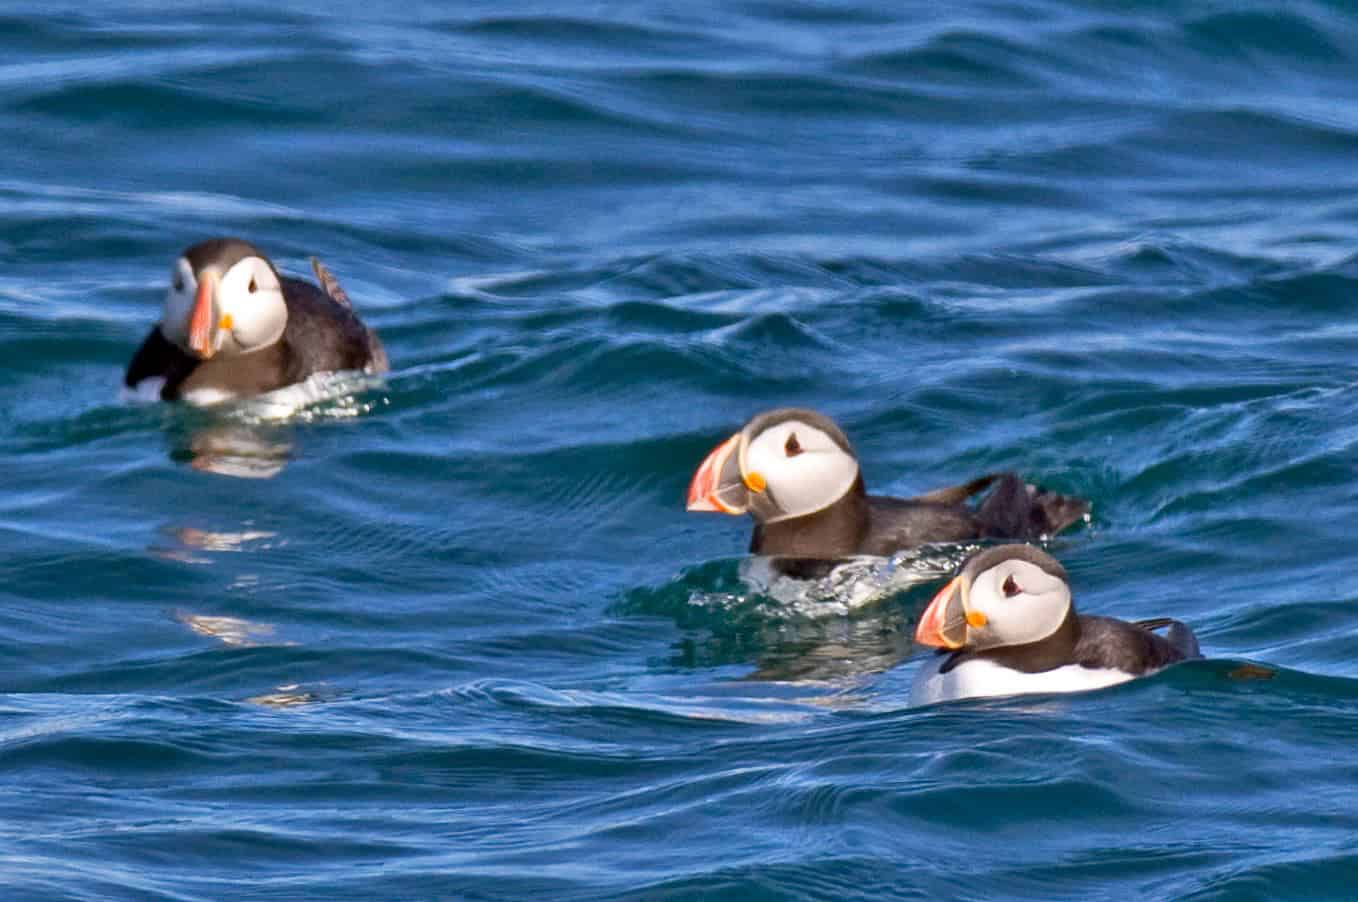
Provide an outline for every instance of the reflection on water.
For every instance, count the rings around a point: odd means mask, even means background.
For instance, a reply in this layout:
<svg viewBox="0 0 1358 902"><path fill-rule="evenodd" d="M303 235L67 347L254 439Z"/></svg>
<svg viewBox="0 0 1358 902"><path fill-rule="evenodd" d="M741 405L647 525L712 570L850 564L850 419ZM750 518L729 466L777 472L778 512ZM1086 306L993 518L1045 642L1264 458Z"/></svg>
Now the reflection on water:
<svg viewBox="0 0 1358 902"><path fill-rule="evenodd" d="M175 527L170 530L174 537L185 546L215 552L243 552L247 544L257 543L277 537L277 532L262 530L245 530L233 532L220 532L185 526Z"/></svg>
<svg viewBox="0 0 1358 902"><path fill-rule="evenodd" d="M271 548L276 544L270 541L277 538L278 534L272 531L248 529L248 520L242 529L234 531L214 531L192 526L163 526L160 531L174 540L171 546L153 545L148 548L149 553L157 557L189 564L206 564L211 562L211 558L197 552L236 553Z"/></svg>
<svg viewBox="0 0 1358 902"><path fill-rule="evenodd" d="M757 661L756 668L745 679L754 680L843 682L890 669L908 658L913 653L914 605L890 602L851 618L780 624L761 638L768 643Z"/></svg>
<svg viewBox="0 0 1358 902"><path fill-rule="evenodd" d="M275 691L247 698L247 702L269 708L282 709L297 707L313 703L321 700L322 696L317 692L303 688L300 684L285 684L276 687Z"/></svg>
<svg viewBox="0 0 1358 902"><path fill-rule="evenodd" d="M200 429L191 435L186 451L175 452L174 457L187 457L193 469L218 475L247 479L269 479L281 472L289 459L292 448L291 442L278 438L275 431L252 425L231 424Z"/></svg>
<svg viewBox="0 0 1358 902"><path fill-rule="evenodd" d="M293 456L294 444L291 428L294 424L359 417L388 402L386 397L364 397L364 393L384 384L376 377L364 373L318 373L298 384L243 401L216 404L206 407L178 405L179 416L169 432L171 459L186 461L194 470L241 479L269 479L279 474ZM146 401L146 397L133 397L124 391L125 399Z"/></svg>
<svg viewBox="0 0 1358 902"><path fill-rule="evenodd" d="M262 645L295 645L296 643L273 639L276 629L273 624L259 623L233 617L200 615L184 611L176 611L174 617L199 635L216 639L231 647L256 647Z"/></svg>

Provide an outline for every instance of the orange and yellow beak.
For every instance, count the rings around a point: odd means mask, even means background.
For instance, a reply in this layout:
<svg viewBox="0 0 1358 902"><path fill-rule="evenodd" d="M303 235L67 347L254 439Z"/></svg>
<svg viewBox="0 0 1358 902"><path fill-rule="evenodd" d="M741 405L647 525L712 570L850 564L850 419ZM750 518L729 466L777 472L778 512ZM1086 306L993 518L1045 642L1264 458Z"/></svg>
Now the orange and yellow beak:
<svg viewBox="0 0 1358 902"><path fill-rule="evenodd" d="M196 296L189 323L189 345L191 350L204 359L209 359L215 354L213 303L218 280L216 274L208 270L200 274Z"/></svg>
<svg viewBox="0 0 1358 902"><path fill-rule="evenodd" d="M959 649L966 644L969 628L980 628L986 625L987 617L979 611L967 611L967 604L970 588L970 581L960 574L949 582L937 593L921 616L915 635L915 643L923 645L951 650Z"/></svg>
<svg viewBox="0 0 1358 902"><path fill-rule="evenodd" d="M687 498L687 510L718 512L734 515L744 514L748 507L745 488L740 477L737 451L741 437L741 433L736 433L712 451L704 460L695 473L691 481Z"/></svg>

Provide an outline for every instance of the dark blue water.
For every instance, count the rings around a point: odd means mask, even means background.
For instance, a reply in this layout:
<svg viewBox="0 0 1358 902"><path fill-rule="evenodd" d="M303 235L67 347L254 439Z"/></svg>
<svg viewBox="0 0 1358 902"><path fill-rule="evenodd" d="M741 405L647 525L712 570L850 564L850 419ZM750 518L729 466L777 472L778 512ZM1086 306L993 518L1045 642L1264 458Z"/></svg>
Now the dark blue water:
<svg viewBox="0 0 1358 902"><path fill-rule="evenodd" d="M0 24L0 885L5 899L691 898L1345 898L1358 874L1358 571L1354 570L1358 427L1358 15L1349 4L877 3L409 4L222 3L177 11L129 1L3 6ZM1188 620L1212 659L1091 695L907 708L913 623L936 582L851 609L832 598L786 603L740 581L745 523L681 510L689 474L714 444L759 409L790 403L823 408L854 438L871 488L906 495L1006 467L1094 501L1093 523L1054 542L1086 612ZM172 260L190 242L219 233L250 237L293 274L315 253L333 269L387 345L395 368L384 384L313 403L281 420L248 409L202 412L119 399L120 370L156 316Z"/></svg>

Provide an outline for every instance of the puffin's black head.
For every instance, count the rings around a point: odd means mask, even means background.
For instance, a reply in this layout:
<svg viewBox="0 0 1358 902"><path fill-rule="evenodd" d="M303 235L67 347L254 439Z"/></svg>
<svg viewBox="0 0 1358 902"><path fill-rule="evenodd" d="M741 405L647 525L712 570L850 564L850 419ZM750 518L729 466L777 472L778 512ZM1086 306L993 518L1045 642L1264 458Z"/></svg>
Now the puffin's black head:
<svg viewBox="0 0 1358 902"><path fill-rule="evenodd" d="M1056 631L1073 609L1067 574L1061 564L1041 549L1028 545L1011 544L988 548L973 555L964 564L957 576L939 591L921 616L915 636L915 643L949 649L982 649L1028 644L1045 638Z"/></svg>
<svg viewBox="0 0 1358 902"><path fill-rule="evenodd" d="M693 476L688 493L687 509L691 511L716 511L736 515L748 512L761 524L810 515L831 506L853 488L859 477L859 464L846 436L832 420L809 409L783 408L759 414L709 454Z"/></svg>
<svg viewBox="0 0 1358 902"><path fill-rule="evenodd" d="M278 274L270 260L256 246L237 238L217 238L195 244L183 252L173 267L160 328L167 339L203 359L240 354L266 347L279 340L286 325L287 311Z"/></svg>
<svg viewBox="0 0 1358 902"><path fill-rule="evenodd" d="M191 246L184 250L181 256L187 260L195 273L199 273L212 266L221 271L229 270L235 264L248 257L257 257L267 262L272 269L272 263L256 245L242 239L231 237L223 237L205 240Z"/></svg>

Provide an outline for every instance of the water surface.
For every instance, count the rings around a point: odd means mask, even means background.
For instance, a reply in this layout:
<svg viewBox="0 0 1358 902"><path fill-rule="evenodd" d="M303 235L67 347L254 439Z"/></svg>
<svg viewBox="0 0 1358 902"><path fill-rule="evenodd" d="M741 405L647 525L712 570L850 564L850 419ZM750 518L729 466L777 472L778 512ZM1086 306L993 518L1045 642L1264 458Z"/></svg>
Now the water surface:
<svg viewBox="0 0 1358 902"><path fill-rule="evenodd" d="M0 880L7 898L914 898L1345 897L1358 864L1358 584L1353 575L1358 327L1358 16L1344 4L797 3L602 3L563 13L557 4L217 4L182 10L114 0L0 10L0 368L6 388L0 410ZM746 523L681 511L686 480L707 450L755 411L789 403L819 407L844 424L874 490L907 495L1006 467L1094 501L1093 523L1054 542L1084 610L1128 618L1172 615L1193 624L1212 660L1090 695L907 709L913 623L937 582L918 583L862 607L784 605L739 579ZM294 275L316 254L335 272L391 352L390 378L277 417L126 402L116 393L122 367L154 319L172 259L190 242L219 233L251 237Z"/></svg>

